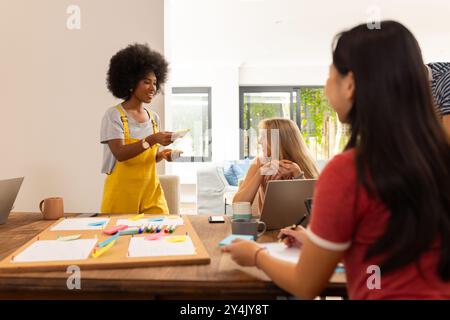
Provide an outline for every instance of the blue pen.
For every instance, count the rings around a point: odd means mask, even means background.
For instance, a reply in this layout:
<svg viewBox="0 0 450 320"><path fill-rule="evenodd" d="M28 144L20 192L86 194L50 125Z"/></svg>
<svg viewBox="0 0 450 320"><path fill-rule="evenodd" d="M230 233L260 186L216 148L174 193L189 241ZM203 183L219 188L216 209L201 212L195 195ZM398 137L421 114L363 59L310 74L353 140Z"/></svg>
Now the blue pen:
<svg viewBox="0 0 450 320"><path fill-rule="evenodd" d="M115 240L119 237L119 234L117 234L109 238L98 244L98 247L102 248L103 247L104 247L110 243L111 242Z"/></svg>

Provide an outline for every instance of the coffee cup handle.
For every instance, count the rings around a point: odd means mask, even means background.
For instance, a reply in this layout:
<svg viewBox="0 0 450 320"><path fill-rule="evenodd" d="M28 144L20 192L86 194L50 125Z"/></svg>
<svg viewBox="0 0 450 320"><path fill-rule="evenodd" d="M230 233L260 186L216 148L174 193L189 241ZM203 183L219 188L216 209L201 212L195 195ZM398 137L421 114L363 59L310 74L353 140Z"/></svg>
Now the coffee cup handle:
<svg viewBox="0 0 450 320"><path fill-rule="evenodd" d="M258 226L261 224L264 226L263 231L259 232L257 236L258 237L262 236L265 232L266 230L266 226L265 222L261 221L259 221L258 224Z"/></svg>
<svg viewBox="0 0 450 320"><path fill-rule="evenodd" d="M42 214L43 214L43 208L42 207L44 203L45 199L41 201L39 205L39 208Z"/></svg>

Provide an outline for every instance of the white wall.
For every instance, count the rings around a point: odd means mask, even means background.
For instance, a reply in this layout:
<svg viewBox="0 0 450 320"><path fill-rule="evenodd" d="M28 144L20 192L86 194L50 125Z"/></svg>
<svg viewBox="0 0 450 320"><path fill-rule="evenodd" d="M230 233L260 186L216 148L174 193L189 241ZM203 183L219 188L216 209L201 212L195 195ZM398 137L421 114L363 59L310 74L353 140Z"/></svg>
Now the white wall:
<svg viewBox="0 0 450 320"><path fill-rule="evenodd" d="M339 1L319 0L167 0L165 4L165 51L172 64L170 86L212 86L213 146L213 161L238 159L239 153L239 93L239 85L324 85L331 57L331 42L336 33L360 23L366 23L375 5L382 19L395 19L405 24L415 35L419 41L426 61L450 60L450 6L447 0L430 0L425 2L421 0L345 0ZM168 164L167 171L181 175L181 183L195 184L196 168L204 164L181 164ZM170 97L166 95L166 106L170 107Z"/></svg>
<svg viewBox="0 0 450 320"><path fill-rule="evenodd" d="M405 24L415 35L421 44L426 60L439 60L450 56L450 35L448 31L450 26L450 6L447 0L430 0L425 2L421 0L343 0L339 1L321 0L166 0L166 7L170 16L171 29L166 28L166 43L170 48L170 55L173 63L198 63L205 64L210 61L227 62L249 65L253 64L276 65L281 63L285 65L320 65L329 63L331 47L331 41L335 34L342 30L367 21L371 7L378 6L381 19L395 19Z"/></svg>
<svg viewBox="0 0 450 320"><path fill-rule="evenodd" d="M106 109L118 102L107 90L105 82L109 59L118 50L133 42L146 42L154 49L164 52L164 0L57 0L41 0L37 1L19 0L2 0L0 4L0 65L2 101L1 106L0 146L1 154L0 179L25 175L25 180L15 205L15 211L37 211L39 200L45 197L56 196L64 197L66 212L99 211L104 178L101 174L102 148L99 142L99 129L102 116ZM67 7L72 4L80 5L81 12L81 30L71 30L66 29ZM158 97L154 103L155 110L163 117L164 98Z"/></svg>
<svg viewBox="0 0 450 320"><path fill-rule="evenodd" d="M219 162L228 159L237 159L239 156L239 132L235 129L239 127L239 111L230 101L234 101L239 99L238 92L239 75L237 66L217 66L211 65L207 68L195 70L187 66L181 66L173 65L171 75L172 79L177 79L176 86L208 86L212 87L211 93L212 97L212 111L211 118L213 124L211 133L213 142L212 147L212 162ZM196 184L196 169L204 164L200 163L176 163L174 164L166 163L167 172L179 175L185 184ZM170 95L166 94L166 113L170 114ZM193 74L195 74L196 79L193 79Z"/></svg>

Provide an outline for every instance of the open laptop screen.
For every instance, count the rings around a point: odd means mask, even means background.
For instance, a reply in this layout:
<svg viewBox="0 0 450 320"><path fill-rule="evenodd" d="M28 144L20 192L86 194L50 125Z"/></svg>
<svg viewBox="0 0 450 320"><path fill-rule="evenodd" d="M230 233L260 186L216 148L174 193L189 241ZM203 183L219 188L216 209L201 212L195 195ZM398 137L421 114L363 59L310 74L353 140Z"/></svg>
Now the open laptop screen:
<svg viewBox="0 0 450 320"><path fill-rule="evenodd" d="M7 220L12 209L18 193L24 179L25 178L21 177L17 178L5 180L0 180L0 224L4 224Z"/></svg>
<svg viewBox="0 0 450 320"><path fill-rule="evenodd" d="M290 226L294 224L298 224L300 220L310 220L302 218L306 215L308 217L307 207L305 205L305 200L312 198L316 179L304 179L302 180L287 180L269 181L261 214L261 220L266 223L267 230L275 230ZM302 224L308 221L303 221Z"/></svg>

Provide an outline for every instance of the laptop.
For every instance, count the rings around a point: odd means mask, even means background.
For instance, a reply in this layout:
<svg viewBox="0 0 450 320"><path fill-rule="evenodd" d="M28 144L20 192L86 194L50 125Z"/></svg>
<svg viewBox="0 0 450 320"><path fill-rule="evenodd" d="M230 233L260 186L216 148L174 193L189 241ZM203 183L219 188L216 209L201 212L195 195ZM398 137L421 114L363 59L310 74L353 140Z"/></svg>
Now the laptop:
<svg viewBox="0 0 450 320"><path fill-rule="evenodd" d="M304 221L309 215L305 201L312 198L315 184L318 179L307 179L303 180L279 180L269 181L267 187L263 208L261 214L260 220L266 223L267 230L274 230L284 228L294 224L298 224L302 220Z"/></svg>
<svg viewBox="0 0 450 320"><path fill-rule="evenodd" d="M14 202L15 202L18 193L24 179L24 177L19 178L4 180L0 180L0 224L4 224L7 220L11 211L12 211Z"/></svg>

